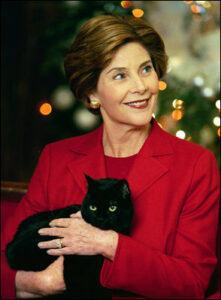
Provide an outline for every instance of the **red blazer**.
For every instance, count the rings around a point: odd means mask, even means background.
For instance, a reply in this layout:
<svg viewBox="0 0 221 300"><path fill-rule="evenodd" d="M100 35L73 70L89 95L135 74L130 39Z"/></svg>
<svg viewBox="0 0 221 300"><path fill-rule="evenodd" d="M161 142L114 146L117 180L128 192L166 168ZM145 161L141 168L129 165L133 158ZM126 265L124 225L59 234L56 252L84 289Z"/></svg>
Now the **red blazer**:
<svg viewBox="0 0 221 300"><path fill-rule="evenodd" d="M109 288L123 290L149 298L204 298L208 283L217 261L215 253L218 217L219 184L217 163L212 153L198 145L177 138L164 132L154 120L150 134L136 158L127 178L131 189L135 212L131 236L119 235L119 241L114 262L105 259L100 278L101 284ZM20 221L35 212L63 207L75 203L81 203L86 191L85 173L95 178L101 178L106 177L106 173L102 143L102 126L94 131L84 135L63 140L48 145L44 148L30 183L28 191L18 206L16 212L3 236L4 245L11 239ZM11 270L5 265L6 280L13 286L15 272Z"/></svg>

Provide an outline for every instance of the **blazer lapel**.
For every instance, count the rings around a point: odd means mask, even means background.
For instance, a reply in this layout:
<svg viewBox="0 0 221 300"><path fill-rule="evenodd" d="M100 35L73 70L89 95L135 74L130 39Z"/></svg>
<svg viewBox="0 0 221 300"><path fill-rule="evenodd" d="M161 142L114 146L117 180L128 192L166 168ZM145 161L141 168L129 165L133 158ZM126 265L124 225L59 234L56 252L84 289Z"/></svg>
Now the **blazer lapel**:
<svg viewBox="0 0 221 300"><path fill-rule="evenodd" d="M152 123L152 127L149 135L143 146L139 152L129 173L127 178L134 198L136 199L143 191L147 189L166 173L168 172L170 165L173 151L172 147L169 142L168 134L160 128L156 121L153 118Z"/></svg>
<svg viewBox="0 0 221 300"><path fill-rule="evenodd" d="M73 148L72 151L75 152L76 158L69 163L68 167L74 178L76 182L85 193L86 189L86 183L85 174L90 176L95 179L102 178L106 178L106 173L105 162L102 143L102 138L103 126L101 126L92 133L94 134L89 135L88 138L84 139L83 143L81 143Z"/></svg>
<svg viewBox="0 0 221 300"><path fill-rule="evenodd" d="M171 157L173 150L168 140L167 133L162 130L154 119L152 121L152 127L149 135L143 146L139 152L127 177L132 193L134 198L138 197L144 190L148 188L162 176L167 173L170 165ZM75 153L75 159L69 163L68 167L76 182L85 193L86 191L86 183L85 174L97 179L107 177L106 173L105 160L102 141L103 126L100 126L97 130L85 137L81 143L72 149Z"/></svg>

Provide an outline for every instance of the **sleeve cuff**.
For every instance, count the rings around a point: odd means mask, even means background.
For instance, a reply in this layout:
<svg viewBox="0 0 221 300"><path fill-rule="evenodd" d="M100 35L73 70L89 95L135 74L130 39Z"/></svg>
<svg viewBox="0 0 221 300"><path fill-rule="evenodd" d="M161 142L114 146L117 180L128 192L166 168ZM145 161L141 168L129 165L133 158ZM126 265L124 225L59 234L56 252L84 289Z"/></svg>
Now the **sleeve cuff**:
<svg viewBox="0 0 221 300"><path fill-rule="evenodd" d="M114 260L112 261L106 258L104 260L100 275L100 281L103 286L109 288L114 288L110 283L112 275L114 268L116 271L117 267L117 264L118 258L120 255L121 250L123 241L127 237L119 233L118 245L117 246L116 252L114 258Z"/></svg>

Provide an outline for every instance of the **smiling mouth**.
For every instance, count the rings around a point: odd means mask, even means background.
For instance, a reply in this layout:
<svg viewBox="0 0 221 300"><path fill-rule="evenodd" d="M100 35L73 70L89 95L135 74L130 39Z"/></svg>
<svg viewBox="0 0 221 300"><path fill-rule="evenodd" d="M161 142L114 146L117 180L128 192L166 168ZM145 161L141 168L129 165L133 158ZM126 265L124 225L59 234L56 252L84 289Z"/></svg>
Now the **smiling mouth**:
<svg viewBox="0 0 221 300"><path fill-rule="evenodd" d="M146 108L150 99L149 97L148 99L146 99L136 100L124 103L124 104L133 108Z"/></svg>

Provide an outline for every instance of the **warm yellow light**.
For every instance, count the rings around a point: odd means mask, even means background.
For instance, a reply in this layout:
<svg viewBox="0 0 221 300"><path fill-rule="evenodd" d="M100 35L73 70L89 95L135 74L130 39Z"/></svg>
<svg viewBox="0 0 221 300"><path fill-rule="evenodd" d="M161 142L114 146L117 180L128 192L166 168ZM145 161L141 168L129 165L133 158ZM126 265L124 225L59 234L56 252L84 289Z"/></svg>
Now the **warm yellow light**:
<svg viewBox="0 0 221 300"><path fill-rule="evenodd" d="M189 4L193 2L194 1L183 1L188 4Z"/></svg>
<svg viewBox="0 0 221 300"><path fill-rule="evenodd" d="M39 112L43 115L45 116L49 115L52 111L52 106L47 102L45 102L41 104L39 108Z"/></svg>
<svg viewBox="0 0 221 300"><path fill-rule="evenodd" d="M134 10L133 8L132 13L134 16L135 17L139 18L143 16L144 15L144 11L141 9L137 8L135 9Z"/></svg>
<svg viewBox="0 0 221 300"><path fill-rule="evenodd" d="M174 99L173 103L172 101L172 106L176 109L182 109L183 107L183 100L179 99Z"/></svg>
<svg viewBox="0 0 221 300"><path fill-rule="evenodd" d="M200 9L199 6L198 6L194 4L191 5L191 10L192 12L198 14L196 13L200 13Z"/></svg>
<svg viewBox="0 0 221 300"><path fill-rule="evenodd" d="M210 8L211 7L211 3L208 1L204 1L204 3L202 4L204 8Z"/></svg>
<svg viewBox="0 0 221 300"><path fill-rule="evenodd" d="M182 119L183 115L183 111L177 109L173 111L172 114L172 118L177 121L181 119Z"/></svg>
<svg viewBox="0 0 221 300"><path fill-rule="evenodd" d="M220 137L221 132L220 134L220 128L218 128L217 133L217 135Z"/></svg>
<svg viewBox="0 0 221 300"><path fill-rule="evenodd" d="M128 8L132 5L131 1L121 1L121 6L126 9L127 8Z"/></svg>
<svg viewBox="0 0 221 300"><path fill-rule="evenodd" d="M167 87L167 83L163 81L159 81L159 90L165 90Z"/></svg>

